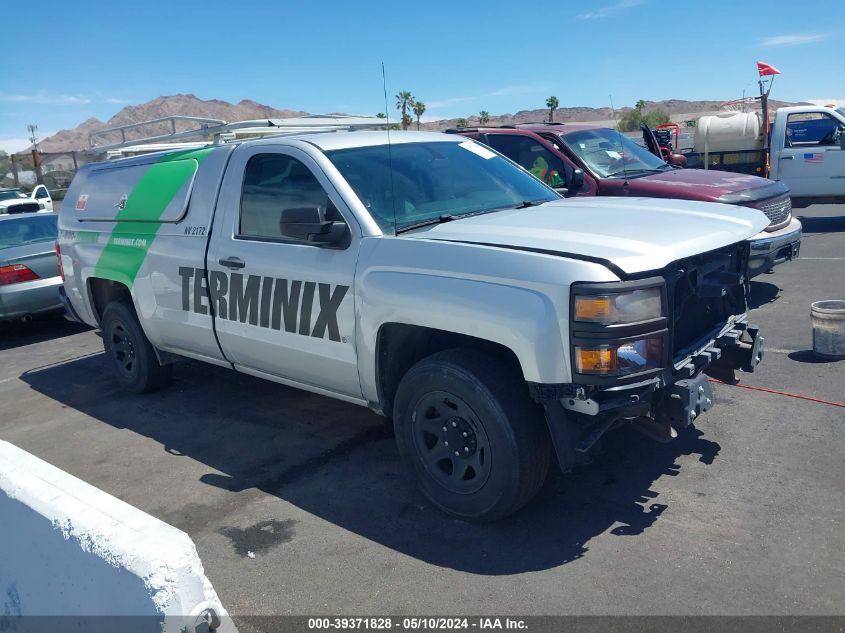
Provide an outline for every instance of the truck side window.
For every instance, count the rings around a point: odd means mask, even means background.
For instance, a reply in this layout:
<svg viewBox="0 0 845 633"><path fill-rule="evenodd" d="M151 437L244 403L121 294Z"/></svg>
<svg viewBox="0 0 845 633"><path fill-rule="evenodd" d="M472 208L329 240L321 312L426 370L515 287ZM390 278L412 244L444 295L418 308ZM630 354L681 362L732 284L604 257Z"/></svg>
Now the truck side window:
<svg viewBox="0 0 845 633"><path fill-rule="evenodd" d="M303 163L292 157L280 154L260 154L252 157L246 166L241 200L239 236L283 240L280 225L281 214L284 209L302 207L318 207L327 220L339 220L343 219L314 175Z"/></svg>
<svg viewBox="0 0 845 633"><path fill-rule="evenodd" d="M490 146L517 163L551 187L564 187L569 179L565 163L534 139L524 136L505 134L488 134L487 139Z"/></svg>
<svg viewBox="0 0 845 633"><path fill-rule="evenodd" d="M793 147L803 147L839 145L840 123L828 114L821 112L813 112L809 113L793 113L788 116L786 132L787 138L787 145Z"/></svg>

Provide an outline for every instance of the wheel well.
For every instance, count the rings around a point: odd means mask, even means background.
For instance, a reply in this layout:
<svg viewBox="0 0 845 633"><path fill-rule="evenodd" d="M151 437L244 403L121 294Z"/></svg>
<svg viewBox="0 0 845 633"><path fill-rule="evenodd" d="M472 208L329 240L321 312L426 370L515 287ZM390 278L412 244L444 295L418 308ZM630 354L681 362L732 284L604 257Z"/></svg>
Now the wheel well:
<svg viewBox="0 0 845 633"><path fill-rule="evenodd" d="M447 349L462 348L476 349L495 357L512 366L522 374L519 362L512 350L500 344L483 339L432 328L398 323L387 323L380 328L377 339L376 358L377 385L382 412L391 418L395 393L403 376L417 362L433 354Z"/></svg>
<svg viewBox="0 0 845 633"><path fill-rule="evenodd" d="M89 278L87 283L96 319L99 325L104 310L109 303L116 300L127 299L131 302L131 294L128 288L124 284L107 279L95 278Z"/></svg>

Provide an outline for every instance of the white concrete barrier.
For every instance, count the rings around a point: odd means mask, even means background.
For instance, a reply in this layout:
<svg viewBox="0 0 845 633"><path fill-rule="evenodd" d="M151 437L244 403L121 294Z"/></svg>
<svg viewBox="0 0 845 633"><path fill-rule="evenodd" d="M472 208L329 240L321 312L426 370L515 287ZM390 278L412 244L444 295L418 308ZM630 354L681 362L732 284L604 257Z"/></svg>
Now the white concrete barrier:
<svg viewBox="0 0 845 633"><path fill-rule="evenodd" d="M133 631L202 631L208 622L219 631L234 631L233 625L206 576L194 544L185 533L72 476L9 443L0 440L0 630L28 630L35 616L70 616L92 622L103 616L117 617Z"/></svg>

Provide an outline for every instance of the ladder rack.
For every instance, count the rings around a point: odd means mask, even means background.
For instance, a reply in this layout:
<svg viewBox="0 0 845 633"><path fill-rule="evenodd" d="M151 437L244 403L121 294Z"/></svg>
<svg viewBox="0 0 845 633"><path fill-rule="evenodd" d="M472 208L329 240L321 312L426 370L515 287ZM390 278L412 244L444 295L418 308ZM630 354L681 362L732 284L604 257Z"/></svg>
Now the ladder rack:
<svg viewBox="0 0 845 633"><path fill-rule="evenodd" d="M384 128L388 122L382 118L345 115L315 115L278 119L259 119L228 123L223 120L199 117L174 115L146 121L118 126L89 133L89 151L100 152L157 143L169 143L173 141L195 137L202 137L215 144L229 141L261 136L343 131ZM149 126L169 124L172 132L133 139L126 139L127 131ZM120 133L121 141L114 143L97 144L95 139L106 135ZM183 131L177 131L176 124L181 122L194 123L196 127Z"/></svg>

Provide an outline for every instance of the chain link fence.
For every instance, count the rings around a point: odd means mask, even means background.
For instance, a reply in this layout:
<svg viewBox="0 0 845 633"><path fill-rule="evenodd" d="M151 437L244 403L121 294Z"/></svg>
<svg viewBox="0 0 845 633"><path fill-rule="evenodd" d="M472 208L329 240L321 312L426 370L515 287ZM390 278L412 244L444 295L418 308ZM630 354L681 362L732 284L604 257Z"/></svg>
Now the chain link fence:
<svg viewBox="0 0 845 633"><path fill-rule="evenodd" d="M83 164L102 160L102 155L85 152L54 152L26 151L8 155L0 154L0 187L9 187L18 188L25 192L30 192L38 184L45 184L51 195L57 209L77 171Z"/></svg>
<svg viewBox="0 0 845 633"><path fill-rule="evenodd" d="M27 193L32 191L37 184L44 184L49 191L57 209L78 169L84 164L105 160L108 156L108 152L94 150L58 152L43 152L38 149L30 149L10 155L0 151L0 188L9 187L18 188ZM178 133L197 128L197 119L183 120L188 117L172 117L173 121L160 119L131 126L132 129L106 131L97 134L97 145L105 145L158 136ZM188 140L204 141L209 138L199 134ZM210 119L199 119L206 122L218 123L218 121Z"/></svg>

